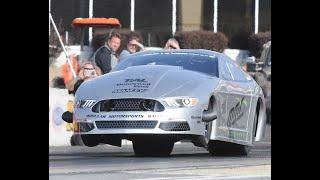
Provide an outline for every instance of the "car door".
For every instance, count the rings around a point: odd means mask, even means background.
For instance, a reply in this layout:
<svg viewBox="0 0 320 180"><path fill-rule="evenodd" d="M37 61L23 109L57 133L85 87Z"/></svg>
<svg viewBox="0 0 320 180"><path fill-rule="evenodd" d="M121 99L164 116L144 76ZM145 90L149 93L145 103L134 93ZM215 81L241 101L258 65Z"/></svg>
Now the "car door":
<svg viewBox="0 0 320 180"><path fill-rule="evenodd" d="M247 140L249 126L250 122L249 123L250 108L252 100L252 94L253 90L249 83L250 80L244 73L237 64L232 61L231 59L226 60L226 65L231 74L232 74L233 80L227 82L228 86L227 85L228 90L227 105L227 118L226 127L229 131L229 138L245 141Z"/></svg>
<svg viewBox="0 0 320 180"><path fill-rule="evenodd" d="M216 100L218 101L217 104L219 104L218 117L219 119L217 123L217 126L223 126L226 124L228 115L227 101L229 92L228 90L229 82L234 80L233 79L232 75L230 72L227 68L225 61L225 60L220 57L219 64L219 73L220 81L218 86L216 89Z"/></svg>
<svg viewBox="0 0 320 180"><path fill-rule="evenodd" d="M219 73L220 81L215 91L215 95L218 106L218 114L217 112L218 117L217 121L214 121L215 129L215 137L222 138L229 138L229 130L227 125L229 112L230 110L228 100L228 96L230 96L231 90L230 92L230 87L234 79L233 75L231 74L229 69L228 69L226 64L226 60L223 56L219 56Z"/></svg>
<svg viewBox="0 0 320 180"><path fill-rule="evenodd" d="M242 141L246 141L248 136L249 111L252 99L252 87L249 86L251 78L244 73L240 68L227 57L221 56L220 65L219 63L220 76L221 80L220 82L218 94L220 107L219 110L219 119L216 123L217 128L216 131L217 135L224 138L238 140Z"/></svg>

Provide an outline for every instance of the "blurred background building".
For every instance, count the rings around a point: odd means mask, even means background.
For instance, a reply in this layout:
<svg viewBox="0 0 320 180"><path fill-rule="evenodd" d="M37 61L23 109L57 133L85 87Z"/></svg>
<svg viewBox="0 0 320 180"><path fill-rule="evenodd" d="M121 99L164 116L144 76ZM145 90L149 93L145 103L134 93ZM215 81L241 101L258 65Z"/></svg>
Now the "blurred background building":
<svg viewBox="0 0 320 180"><path fill-rule="evenodd" d="M93 17L114 17L119 19L123 28L133 29L141 32L143 36L144 44L148 46L162 46L162 42L172 36L173 28L173 12L175 12L175 31L181 31L204 30L214 31L214 23L216 20L216 31L224 33L229 39L229 48L240 49L248 49L248 37L256 31L260 32L271 31L271 0L92 0L93 6ZM79 17L89 17L89 4L90 0L49 0L51 13L55 22L63 35L68 31L68 44L79 44L79 38L80 32L71 26L72 19ZM134 3L134 25L132 25L131 16L131 4ZM176 11L173 11L173 3L175 1ZM88 31L86 37L88 45ZM258 16L256 20L255 17L256 12ZM216 8L216 19L214 18Z"/></svg>

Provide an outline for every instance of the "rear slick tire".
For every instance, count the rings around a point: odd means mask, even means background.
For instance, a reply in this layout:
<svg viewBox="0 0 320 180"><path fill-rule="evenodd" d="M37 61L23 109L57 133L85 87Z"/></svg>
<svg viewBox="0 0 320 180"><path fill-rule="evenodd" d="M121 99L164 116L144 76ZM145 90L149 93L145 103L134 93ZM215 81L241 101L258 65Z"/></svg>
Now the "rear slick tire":
<svg viewBox="0 0 320 180"><path fill-rule="evenodd" d="M213 140L211 140L208 145L208 150L210 153L211 154L217 156L232 156L236 155L243 156L247 156L250 152L252 148L252 146L237 144L228 142ZM258 108L257 111L255 114L253 126L252 131L252 142L253 144L256 134L256 132L258 120Z"/></svg>
<svg viewBox="0 0 320 180"><path fill-rule="evenodd" d="M237 144L228 142L218 141L210 141L208 145L208 149L210 153L211 154L215 156L247 156L249 153L251 149L251 146Z"/></svg>

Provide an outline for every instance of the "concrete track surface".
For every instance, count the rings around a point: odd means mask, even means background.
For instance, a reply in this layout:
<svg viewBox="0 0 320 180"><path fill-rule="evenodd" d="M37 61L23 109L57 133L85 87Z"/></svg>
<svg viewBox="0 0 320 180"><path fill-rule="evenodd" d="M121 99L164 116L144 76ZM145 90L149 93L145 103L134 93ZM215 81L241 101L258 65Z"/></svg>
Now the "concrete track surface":
<svg viewBox="0 0 320 180"><path fill-rule="evenodd" d="M105 180L109 179L118 180L125 180L129 179L136 180L165 180L169 179L184 180L188 180L192 179L199 180L218 180L239 179L243 180L266 179L271 179L271 126L267 127L266 137L263 141L255 143L255 147L251 151L249 156L211 156L206 149L194 146L192 143L176 143L170 157L135 157L133 150L132 145L127 145L120 147L116 147L108 145L102 145L92 148L80 146L70 147L49 147L49 179L56 180L60 179L81 180Z"/></svg>

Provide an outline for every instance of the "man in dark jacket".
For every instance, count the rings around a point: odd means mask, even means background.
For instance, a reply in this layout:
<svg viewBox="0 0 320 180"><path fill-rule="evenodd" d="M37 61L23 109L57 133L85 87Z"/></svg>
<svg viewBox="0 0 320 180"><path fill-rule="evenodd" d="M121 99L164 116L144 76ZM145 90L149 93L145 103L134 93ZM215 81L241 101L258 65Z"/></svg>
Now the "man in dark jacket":
<svg viewBox="0 0 320 180"><path fill-rule="evenodd" d="M105 45L96 50L95 54L94 55L94 59L97 66L101 69L103 75L107 73L117 64L118 60L116 56L115 55L116 51L118 50L120 46L121 40L120 34L116 33L111 33Z"/></svg>

